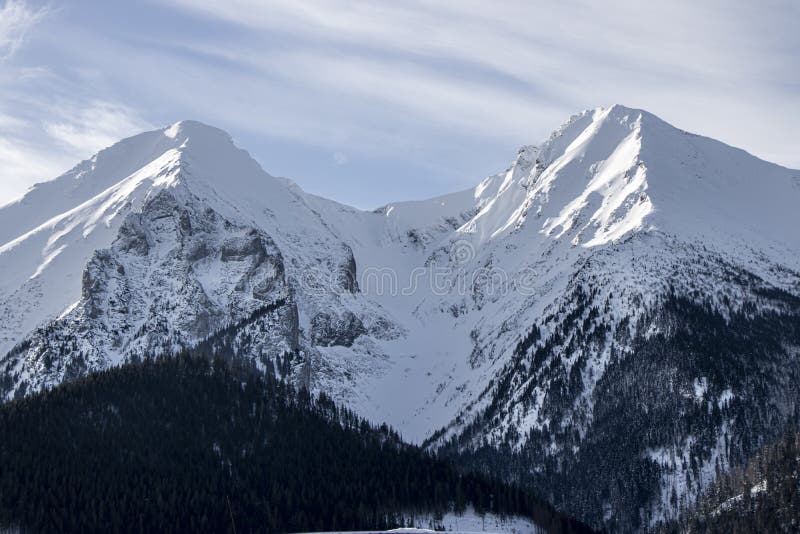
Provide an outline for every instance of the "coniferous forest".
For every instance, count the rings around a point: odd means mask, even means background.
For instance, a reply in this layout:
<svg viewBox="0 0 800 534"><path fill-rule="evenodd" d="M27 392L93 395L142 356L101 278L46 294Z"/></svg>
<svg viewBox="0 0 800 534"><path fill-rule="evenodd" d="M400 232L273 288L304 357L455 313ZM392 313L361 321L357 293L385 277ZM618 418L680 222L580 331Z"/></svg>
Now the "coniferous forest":
<svg viewBox="0 0 800 534"><path fill-rule="evenodd" d="M791 533L799 531L798 516L800 509L800 431L790 430L779 439L761 449L745 465L722 476L709 487L694 506L685 512L680 520L672 521L661 527L660 534L676 534L682 532L700 533L741 534L756 532Z"/></svg>
<svg viewBox="0 0 800 534"><path fill-rule="evenodd" d="M482 475L461 471L457 459L443 460L404 442L387 426L375 427L323 396L317 398L264 375L240 362L182 354L177 357L147 360L87 376L76 381L0 406L0 527L27 532L145 532L168 531L217 532L282 532L395 527L413 514L436 514L473 507L478 513L527 516L551 532L585 532L586 527L561 515L529 492Z"/></svg>

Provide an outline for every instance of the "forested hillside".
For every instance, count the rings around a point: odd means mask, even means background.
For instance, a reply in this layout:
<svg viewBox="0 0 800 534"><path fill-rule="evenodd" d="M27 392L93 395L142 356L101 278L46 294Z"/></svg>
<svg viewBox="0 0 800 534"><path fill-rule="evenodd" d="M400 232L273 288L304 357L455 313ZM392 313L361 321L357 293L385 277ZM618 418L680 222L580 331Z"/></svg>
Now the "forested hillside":
<svg viewBox="0 0 800 534"><path fill-rule="evenodd" d="M786 533L797 532L800 528L800 432L793 430L774 443L761 449L745 466L719 478L704 494L695 507L686 513L682 520L669 523L661 528L661 534L682 532L701 533L750 533L755 532Z"/></svg>
<svg viewBox="0 0 800 534"><path fill-rule="evenodd" d="M688 507L716 476L753 458L764 444L772 443L797 416L795 408L800 398L800 365L796 349L800 335L800 300L786 292L762 291L758 307L748 304L740 309L716 310L711 303L670 294L656 306L641 315L631 335L625 322L615 331L608 368L592 393L593 409L586 431L579 424L544 427L542 431L529 431L523 448L513 449L521 430L512 427L498 447L482 445L483 430L493 418L504 416L498 402L479 415L463 435L444 443L440 455L453 450L472 464L530 487L548 489L544 496L558 507L597 527L616 532L642 531ZM585 347L592 347L600 325L588 334L577 319L561 328L572 340L568 350L546 343L528 351L524 345L537 334L521 341L516 367L504 376L516 377L528 369L563 385L544 400L543 413L550 420L559 420L578 400L583 388L579 373L567 374L560 362L562 355L581 355ZM620 504L620 514L610 521L602 515L609 500ZM563 456L550 453L553 441L567 443L569 454ZM519 396L520 402L534 402L531 394ZM587 366L587 360L578 357L576 365ZM529 466L539 464L544 467L533 471Z"/></svg>
<svg viewBox="0 0 800 534"><path fill-rule="evenodd" d="M530 493L483 476L459 472L455 465L405 443L387 426L377 428L323 396L318 398L291 388L240 363L185 355L146 361L101 372L0 407L0 528L18 528L23 532L152 532L175 531L208 532L275 532L393 527L402 523L405 515L474 508L477 512L528 516L552 532L583 532L585 527L560 515Z"/></svg>

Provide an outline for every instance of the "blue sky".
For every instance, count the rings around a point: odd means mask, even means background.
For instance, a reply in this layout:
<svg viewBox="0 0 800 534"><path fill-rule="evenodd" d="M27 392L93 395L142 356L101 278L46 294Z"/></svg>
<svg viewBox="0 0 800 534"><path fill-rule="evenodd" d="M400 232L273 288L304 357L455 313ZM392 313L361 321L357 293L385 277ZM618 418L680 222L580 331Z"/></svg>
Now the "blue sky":
<svg viewBox="0 0 800 534"><path fill-rule="evenodd" d="M190 117L225 129L271 173L292 178L308 191L368 209L395 200L421 198L469 187L508 164L519 145L539 142L575 111L616 103L647 109L681 128L717 138L766 159L800 169L800 3L792 0L756 2L704 1L641 2L568 0L559 2L460 0L456 1L236 0L156 0L140 2L0 0L0 205L22 193L30 184L54 177L122 137Z"/></svg>

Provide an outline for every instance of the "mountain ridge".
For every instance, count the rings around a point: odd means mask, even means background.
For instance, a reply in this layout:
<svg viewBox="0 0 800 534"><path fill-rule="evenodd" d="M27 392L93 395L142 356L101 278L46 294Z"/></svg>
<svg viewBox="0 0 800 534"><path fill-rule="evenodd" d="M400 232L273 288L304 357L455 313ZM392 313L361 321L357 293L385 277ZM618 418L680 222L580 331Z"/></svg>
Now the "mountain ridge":
<svg viewBox="0 0 800 534"><path fill-rule="evenodd" d="M547 485L570 479L547 466L551 459L580 472L586 443L608 443L606 419L612 378L634 380L637 362L658 352L650 340L661 336L672 351L686 350L676 309L689 309L701 329L722 317L740 322L766 354L791 370L799 340L789 328L776 346L763 339L768 316L780 324L799 313L792 298L800 294L800 177L800 172L765 162L719 142L679 130L646 112L613 105L576 114L541 144L522 146L509 167L466 190L425 200L392 203L368 212L306 193L290 180L271 177L223 131L190 120L122 141L0 211L0 222L17 221L17 231L7 230L0 246L0 393L7 398L127 361L203 347L251 360L261 370L332 396L370 419L391 424L412 442L479 449L484 444L520 452L534 450ZM636 451L648 469L660 472L639 512L628 509L631 494L605 498L610 515L599 511L597 502L575 510L586 520L608 528L669 517L675 509L669 498L691 499L708 480L715 461L724 469L750 448L720 450L720 439L743 413L754 422L736 438L759 440L788 416L788 407L777 420L764 418L760 406L781 400L772 392L752 400L754 384L740 376L692 362L703 347L695 347L682 359L670 352L650 372L677 377L663 386L682 399L683 391L704 390L693 402L724 405L724 419L705 420L690 404L673 413L677 429L647 428L664 440ZM687 413L709 426L703 448L691 452L702 467L693 472L680 466L691 448ZM775 387L793 403L795 393L767 360L758 371L759 388ZM611 464L596 480L577 481L593 491L619 474ZM637 406L624 406L619 420L638 420ZM660 392L642 386L642 398L661 403Z"/></svg>

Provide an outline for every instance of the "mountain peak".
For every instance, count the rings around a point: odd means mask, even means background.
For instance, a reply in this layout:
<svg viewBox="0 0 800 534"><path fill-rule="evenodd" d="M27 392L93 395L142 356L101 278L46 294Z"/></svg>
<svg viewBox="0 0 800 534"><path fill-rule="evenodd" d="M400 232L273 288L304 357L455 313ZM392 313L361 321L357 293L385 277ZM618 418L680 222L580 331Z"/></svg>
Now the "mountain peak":
<svg viewBox="0 0 800 534"><path fill-rule="evenodd" d="M231 136L223 130L213 126L194 120L181 120L166 127L161 130L164 136L171 139L183 141L191 138L195 141L200 140L204 142L232 144L232 140Z"/></svg>
<svg viewBox="0 0 800 534"><path fill-rule="evenodd" d="M760 160L741 150L712 139L688 133L643 110L617 104L584 111L573 116L537 147L530 145L520 148L511 166L504 172L487 178L475 188L475 198L481 200L481 212L463 228L481 241L503 235L526 226L532 231L531 239L549 238L587 247L610 244L635 233L654 230L692 240L702 240L734 253L747 244L772 242L771 247L788 246L795 250L800 249L798 234L794 230L800 222L793 207L800 199L799 179L782 167Z"/></svg>
<svg viewBox="0 0 800 534"><path fill-rule="evenodd" d="M643 109L638 108L634 108L617 103L608 106L602 106L596 109L614 116L635 115L640 114L653 115L647 111Z"/></svg>
<svg viewBox="0 0 800 534"><path fill-rule="evenodd" d="M588 111L599 116L604 116L613 120L629 122L633 122L639 119L646 121L658 121L665 124L667 123L654 114L644 109L631 107L616 103L609 106L602 106Z"/></svg>

